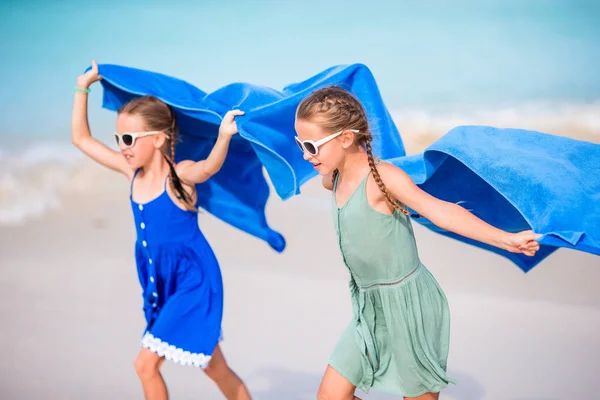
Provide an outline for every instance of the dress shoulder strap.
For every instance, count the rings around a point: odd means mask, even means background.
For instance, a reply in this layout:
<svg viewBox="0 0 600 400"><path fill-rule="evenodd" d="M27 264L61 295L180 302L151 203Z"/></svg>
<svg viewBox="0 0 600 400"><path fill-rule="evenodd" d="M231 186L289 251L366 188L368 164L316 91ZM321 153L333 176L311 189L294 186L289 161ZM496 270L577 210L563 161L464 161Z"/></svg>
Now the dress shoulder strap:
<svg viewBox="0 0 600 400"><path fill-rule="evenodd" d="M133 184L136 177L139 171L139 167L138 169L136 169L133 176L131 180L130 187L130 193L132 193L133 188Z"/></svg>

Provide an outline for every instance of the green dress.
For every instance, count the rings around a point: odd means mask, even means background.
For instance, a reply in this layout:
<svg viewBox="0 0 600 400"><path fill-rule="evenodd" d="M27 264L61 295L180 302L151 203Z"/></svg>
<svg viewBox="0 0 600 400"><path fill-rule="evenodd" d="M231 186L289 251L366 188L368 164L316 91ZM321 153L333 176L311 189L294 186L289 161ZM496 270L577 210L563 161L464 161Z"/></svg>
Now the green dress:
<svg viewBox="0 0 600 400"><path fill-rule="evenodd" d="M330 365L351 383L366 393L371 388L385 392L410 397L416 397L428 392L439 392L450 382L455 382L446 375L446 366L449 348L450 315L446 297L433 276L419 259L410 218L397 210L392 215L381 213L372 208L367 200L366 189L369 173L342 207L338 207L335 198L337 178L333 190L333 213L340 249L351 276L349 283L353 310L353 318L340 339L330 360Z"/></svg>

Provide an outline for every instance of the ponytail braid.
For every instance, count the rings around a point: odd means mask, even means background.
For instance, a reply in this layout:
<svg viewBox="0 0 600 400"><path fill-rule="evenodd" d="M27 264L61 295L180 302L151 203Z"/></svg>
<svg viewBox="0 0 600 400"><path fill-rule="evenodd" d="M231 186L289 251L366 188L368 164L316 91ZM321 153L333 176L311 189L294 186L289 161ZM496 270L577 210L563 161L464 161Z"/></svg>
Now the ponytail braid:
<svg viewBox="0 0 600 400"><path fill-rule="evenodd" d="M349 92L341 88L333 86L317 90L302 101L298 107L296 115L297 119L312 121L318 121L319 125L327 131L334 132L346 129L359 130L356 134L356 143L363 144L367 153L369 165L374 179L389 205L395 210L399 211L408 216L419 218L419 214L412 214L396 200L389 193L377 169L375 159L372 152L372 137L364 108L358 99ZM336 169L331 176L333 185L339 173Z"/></svg>
<svg viewBox="0 0 600 400"><path fill-rule="evenodd" d="M156 97L148 95L137 97L124 104L118 111L119 114L123 113L140 116L149 130L163 131L167 137L167 141L161 150L165 159L169 165L171 186L178 199L182 200L187 208L196 211L195 203L193 197L186 191L175 170L175 153L176 141L178 137L178 132L175 113L171 107Z"/></svg>
<svg viewBox="0 0 600 400"><path fill-rule="evenodd" d="M178 199L182 200L190 210L196 210L193 197L188 192L183 185L175 170L175 150L178 131L177 128L175 114L171 107L168 106L172 122L170 127L165 130L170 148L170 157L163 153L163 155L169 166L170 170L170 181L172 190L174 191Z"/></svg>
<svg viewBox="0 0 600 400"><path fill-rule="evenodd" d="M372 153L372 147L371 145L372 137L373 136L369 135L365 137L364 143L368 157L368 162L374 179L380 190L385 197L387 202L392 208L401 212L407 216L417 217L419 216L415 214L411 214L405 207L401 206L399 202L394 200L391 195L388 191L377 169L375 159Z"/></svg>

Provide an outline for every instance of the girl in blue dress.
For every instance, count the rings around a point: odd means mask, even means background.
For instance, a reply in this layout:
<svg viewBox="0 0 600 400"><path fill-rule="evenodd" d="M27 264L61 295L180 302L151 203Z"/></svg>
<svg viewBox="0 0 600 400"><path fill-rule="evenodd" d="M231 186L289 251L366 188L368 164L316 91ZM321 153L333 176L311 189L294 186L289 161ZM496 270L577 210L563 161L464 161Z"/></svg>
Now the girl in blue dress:
<svg viewBox="0 0 600 400"><path fill-rule="evenodd" d="M126 176L132 182L130 199L137 231L135 251L139 280L143 290L143 308L147 324L141 342L142 348L134 363L136 371L141 381L146 399L168 399L168 392L159 370L164 358L180 364L200 367L218 386L227 399L251 399L243 382L228 366L219 347L223 307L223 286L219 264L209 244L199 229L197 218L195 184L203 182L219 171L225 159L232 136L238 132L234 118L244 113L238 110L228 111L221 124L218 138L210 154L205 160L197 162L187 160L174 164L174 153L177 134L175 115L169 106L155 97L145 96L133 99L118 111L115 136L121 152L114 151L91 136L87 116L89 86L100 79L97 63L93 61L91 70L78 77L72 117L72 140L74 145L95 161Z"/></svg>

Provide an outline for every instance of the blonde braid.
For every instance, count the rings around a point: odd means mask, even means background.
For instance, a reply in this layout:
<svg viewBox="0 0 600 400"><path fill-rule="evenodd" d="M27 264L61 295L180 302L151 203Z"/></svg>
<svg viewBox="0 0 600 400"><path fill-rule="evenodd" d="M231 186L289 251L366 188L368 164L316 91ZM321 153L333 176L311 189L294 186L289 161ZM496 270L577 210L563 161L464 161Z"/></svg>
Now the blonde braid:
<svg viewBox="0 0 600 400"><path fill-rule="evenodd" d="M372 153L372 148L371 143L372 137L370 135L365 137L364 141L366 150L368 157L368 162L374 179L380 190L386 198L387 203L395 209L399 211L408 216L410 216L410 213L396 201L392 197L388 191L384 183L381 178L376 166L375 160Z"/></svg>
<svg viewBox="0 0 600 400"><path fill-rule="evenodd" d="M170 133L169 135L170 145L170 153L171 161L174 162L175 162L175 139L173 129L169 129Z"/></svg>
<svg viewBox="0 0 600 400"><path fill-rule="evenodd" d="M194 201L191 195L187 192L176 172L175 167L175 152L177 136L177 128L175 114L171 107L166 106L170 109L169 110L172 120L171 126L164 131L169 141L170 151L170 157L163 153L164 156L170 168L170 185L173 191L176 195L178 199L183 200L187 209L198 212L194 204Z"/></svg>
<svg viewBox="0 0 600 400"><path fill-rule="evenodd" d="M372 138L365 109L358 99L351 93L339 87L332 86L320 89L310 95L299 104L296 114L296 118L314 122L321 126L326 132L334 132L347 129L357 130L355 137L355 144L363 144L368 155L368 160L372 175L380 190L385 197L388 204L394 209L399 211L408 216L418 217L418 215L413 215L395 199L389 193L377 169L371 146ZM331 176L333 185L339 173L336 169Z"/></svg>
<svg viewBox="0 0 600 400"><path fill-rule="evenodd" d="M339 173L339 170L337 169L335 169L332 174L332 188L335 184L335 182L337 177Z"/></svg>
<svg viewBox="0 0 600 400"><path fill-rule="evenodd" d="M126 114L139 116L144 122L145 127L149 130L163 131L170 142L165 142L161 150L163 156L169 165L170 173L170 184L178 198L183 200L186 206L191 210L195 209L195 199L186 191L177 174L174 166L175 156L175 148L177 137L177 127L176 114L172 108L161 100L153 96L144 96L136 97L123 105L118 111L119 114Z"/></svg>
<svg viewBox="0 0 600 400"><path fill-rule="evenodd" d="M170 147L170 160L172 164L175 164L175 145L176 131L175 126L176 122L173 111L169 106L169 111L173 119L171 120L173 121L171 125L165 132L169 141ZM178 193L173 177L171 175L170 184L172 189L174 193ZM177 197L180 199L183 197L179 194Z"/></svg>

